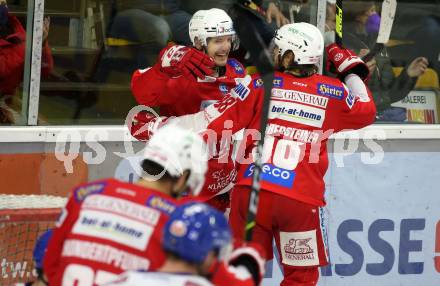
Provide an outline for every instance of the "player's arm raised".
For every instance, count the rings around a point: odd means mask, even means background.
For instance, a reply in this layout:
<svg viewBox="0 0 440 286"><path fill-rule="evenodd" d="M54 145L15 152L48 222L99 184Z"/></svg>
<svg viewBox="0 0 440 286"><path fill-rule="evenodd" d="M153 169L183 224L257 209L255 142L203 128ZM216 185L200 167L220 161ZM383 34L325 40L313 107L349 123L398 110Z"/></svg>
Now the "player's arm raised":
<svg viewBox="0 0 440 286"><path fill-rule="evenodd" d="M365 83L369 77L369 70L365 63L352 51L344 48L342 48L335 44L331 44L326 48L327 56L327 68L336 72L337 76L344 82L348 94L344 97L345 105L338 121L339 125L339 130L346 129L358 129L370 125L375 121L376 109L372 95Z"/></svg>
<svg viewBox="0 0 440 286"><path fill-rule="evenodd" d="M159 55L158 61L154 66L144 69L136 70L133 74L131 82L131 89L138 103L149 106L177 103L183 90L187 89L191 81L196 81L198 77L202 79L208 75L212 75L215 64L211 58L197 49L184 46L175 45L164 48Z"/></svg>

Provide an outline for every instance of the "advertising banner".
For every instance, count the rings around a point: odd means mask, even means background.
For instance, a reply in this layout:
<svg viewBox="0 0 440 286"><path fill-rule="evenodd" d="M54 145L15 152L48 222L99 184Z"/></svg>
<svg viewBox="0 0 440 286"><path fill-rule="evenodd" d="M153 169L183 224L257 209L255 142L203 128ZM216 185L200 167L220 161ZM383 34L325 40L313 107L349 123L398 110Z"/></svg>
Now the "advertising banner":
<svg viewBox="0 0 440 286"><path fill-rule="evenodd" d="M370 165L362 163L360 152L344 158L344 168L337 167L334 160L330 160L330 166L326 176L327 188L327 205L329 249L331 265L321 269L319 285L360 285L440 285L440 172L439 167L440 153L418 152L387 152L380 164ZM268 271L263 286L279 285L282 275L277 263L273 263L268 265Z"/></svg>

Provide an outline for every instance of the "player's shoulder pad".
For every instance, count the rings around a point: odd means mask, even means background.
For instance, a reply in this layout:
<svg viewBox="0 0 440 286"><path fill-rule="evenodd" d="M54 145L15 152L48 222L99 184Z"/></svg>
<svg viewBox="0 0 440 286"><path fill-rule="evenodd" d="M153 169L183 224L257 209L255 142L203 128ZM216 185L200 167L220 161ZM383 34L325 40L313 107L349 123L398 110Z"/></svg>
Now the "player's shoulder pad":
<svg viewBox="0 0 440 286"><path fill-rule="evenodd" d="M147 200L146 205L160 211L161 212L166 214L169 215L174 211L177 206L175 203L170 200L164 198L160 196L155 195L151 195Z"/></svg>
<svg viewBox="0 0 440 286"><path fill-rule="evenodd" d="M76 202L80 202L82 201L88 196L92 194L102 193L105 189L105 188L108 184L108 182L106 181L100 181L96 182L92 182L78 187L73 191L73 196Z"/></svg>
<svg viewBox="0 0 440 286"><path fill-rule="evenodd" d="M243 65L237 60L232 58L229 58L227 62L227 66L231 67L236 74L240 75L244 75L245 73L245 69Z"/></svg>

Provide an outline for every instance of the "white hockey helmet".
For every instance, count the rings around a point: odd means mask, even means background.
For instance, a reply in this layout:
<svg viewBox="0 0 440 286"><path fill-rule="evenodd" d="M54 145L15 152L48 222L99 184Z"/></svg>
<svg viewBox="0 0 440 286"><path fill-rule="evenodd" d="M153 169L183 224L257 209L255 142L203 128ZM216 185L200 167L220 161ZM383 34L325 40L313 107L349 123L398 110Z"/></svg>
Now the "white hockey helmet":
<svg viewBox="0 0 440 286"><path fill-rule="evenodd" d="M164 167L165 171L170 175L174 177L180 177L187 169L190 173L187 184L190 189L191 193L195 196L199 194L204 183L205 174L207 170L207 160L208 158L206 145L201 136L192 131L184 129L173 124L169 124L159 129L151 138L148 142L144 152L144 158L154 162Z"/></svg>
<svg viewBox="0 0 440 286"><path fill-rule="evenodd" d="M189 36L194 46L195 44L195 38L197 38L201 41L203 46L207 46L207 39L212 37L216 37L229 35L233 35L232 49L234 50L238 48L239 42L234 28L232 19L230 17L224 10L216 8L212 8L208 10L200 10L195 13L192 17L189 23Z"/></svg>
<svg viewBox="0 0 440 286"><path fill-rule="evenodd" d="M318 64L323 54L324 46L324 40L322 35L318 28L311 24L302 22L300 23L286 24L277 30L274 39L275 46L278 46L280 56L282 57L286 51L291 50L295 55L294 62L301 65L304 64Z"/></svg>

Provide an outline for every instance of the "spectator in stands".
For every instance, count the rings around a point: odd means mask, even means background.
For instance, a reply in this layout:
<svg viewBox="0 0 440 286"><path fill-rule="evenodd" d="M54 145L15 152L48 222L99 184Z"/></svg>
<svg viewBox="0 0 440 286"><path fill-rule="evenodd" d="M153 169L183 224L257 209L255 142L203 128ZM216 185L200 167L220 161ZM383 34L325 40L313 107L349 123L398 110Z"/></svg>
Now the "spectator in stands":
<svg viewBox="0 0 440 286"><path fill-rule="evenodd" d="M325 44L327 45L331 43L335 42L335 36L336 16L336 0L327 0L326 7L326 14L325 29L324 36Z"/></svg>
<svg viewBox="0 0 440 286"><path fill-rule="evenodd" d="M181 9L179 0L168 0L164 1L154 0L113 0L112 10L107 31L107 47L99 63L94 79L99 82L108 82L128 84L132 73L137 69L154 64L161 49L165 47L169 41L173 41L179 44L187 45L191 44L188 27L191 15Z"/></svg>
<svg viewBox="0 0 440 286"><path fill-rule="evenodd" d="M180 1L176 0L168 0L164 1L152 0L116 0L116 18L109 32L111 37L120 38L126 38L131 41L140 41L145 43L157 38L162 39L171 36L171 40L179 44L190 45L191 43L189 36L188 25L191 18L191 15L181 9ZM131 35L126 35L127 27L130 31Z"/></svg>
<svg viewBox="0 0 440 286"><path fill-rule="evenodd" d="M26 32L17 18L9 13L9 9L5 0L0 0L0 124L13 124L19 119L19 113L12 106L15 92L23 78L24 68ZM45 17L43 27L43 40L42 75L48 75L53 68L53 61L47 39L48 38L50 19Z"/></svg>
<svg viewBox="0 0 440 286"><path fill-rule="evenodd" d="M237 0L207 0L203 1L195 0L181 0L183 9L192 14L198 10L205 9L218 8L223 10L228 11ZM289 21L284 15L281 10L280 3L282 1L265 1L257 0L252 2L256 3L254 4L260 5L265 12L267 21L267 22L271 24L273 19L278 28L279 27L285 24L289 23ZM298 0L288 2L307 2L308 0L304 1Z"/></svg>
<svg viewBox="0 0 440 286"><path fill-rule="evenodd" d="M434 69L440 74L440 0L430 0L428 1L399 1L396 12L394 23L394 27L392 31L392 39L397 40L398 45L389 49L394 61L399 61L408 62L419 56L423 56L427 58L430 64L430 67Z"/></svg>
<svg viewBox="0 0 440 286"><path fill-rule="evenodd" d="M378 112L377 119L383 121L402 121L406 120L406 110L402 108L391 107L391 104L405 98L414 87L418 77L423 74L428 65L428 60L423 57L419 57L413 60L401 73L398 77L394 76L390 59L385 48L378 54L366 63L370 70L371 77L367 85L373 93ZM343 29L343 45L357 53L362 57L368 54L376 42L379 23L375 5L373 1L351 1L351 4L344 5Z"/></svg>

